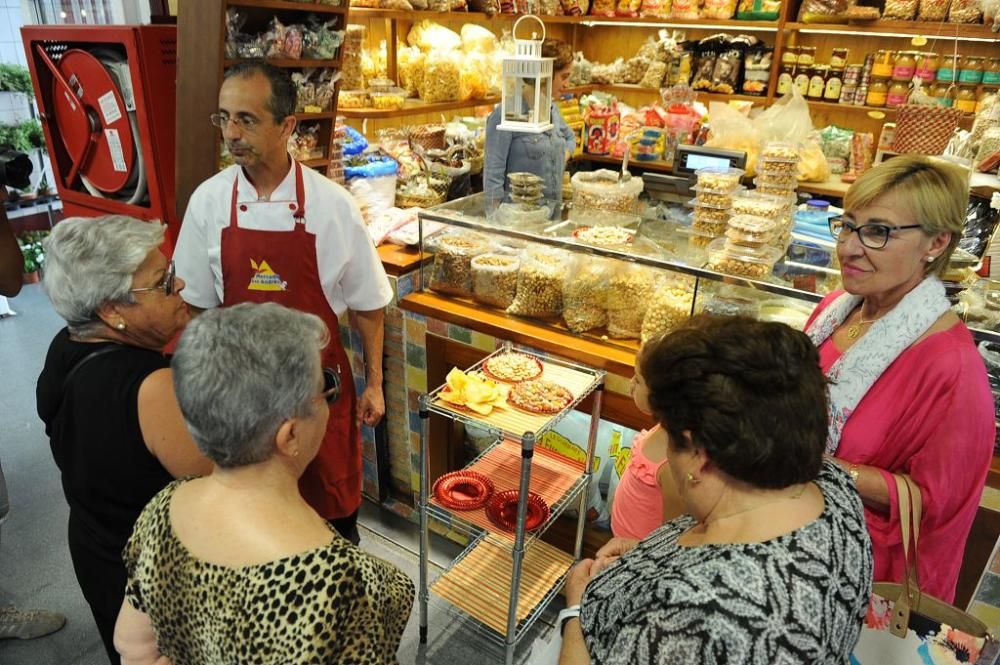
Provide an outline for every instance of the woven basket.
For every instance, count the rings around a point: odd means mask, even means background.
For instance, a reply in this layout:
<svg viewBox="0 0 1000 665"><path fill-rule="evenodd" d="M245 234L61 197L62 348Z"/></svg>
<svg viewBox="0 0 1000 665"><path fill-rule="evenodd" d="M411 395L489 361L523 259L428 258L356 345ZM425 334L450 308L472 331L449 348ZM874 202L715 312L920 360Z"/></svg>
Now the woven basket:
<svg viewBox="0 0 1000 665"><path fill-rule="evenodd" d="M397 191L395 198L395 207L403 209L411 207L428 208L436 206L445 202L446 198L447 190L440 192L435 191L433 196L421 196L410 194L404 194Z"/></svg>
<svg viewBox="0 0 1000 665"><path fill-rule="evenodd" d="M446 146L446 128L442 125L423 125L410 128L408 137L412 148L421 148L425 150L444 150Z"/></svg>
<svg viewBox="0 0 1000 665"><path fill-rule="evenodd" d="M907 104L899 108L894 139L891 149L895 152L906 154L939 155L943 153L960 121L963 113L958 109L932 105Z"/></svg>

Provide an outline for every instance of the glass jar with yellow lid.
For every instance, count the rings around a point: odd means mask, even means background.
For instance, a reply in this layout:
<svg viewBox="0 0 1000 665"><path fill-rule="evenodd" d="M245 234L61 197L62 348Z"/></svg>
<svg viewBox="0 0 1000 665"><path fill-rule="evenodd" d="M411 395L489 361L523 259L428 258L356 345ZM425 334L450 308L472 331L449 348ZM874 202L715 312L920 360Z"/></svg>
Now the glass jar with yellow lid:
<svg viewBox="0 0 1000 665"><path fill-rule="evenodd" d="M889 86L888 85L888 79L872 79L867 92L866 105L868 106L881 108L886 106Z"/></svg>
<svg viewBox="0 0 1000 665"><path fill-rule="evenodd" d="M910 85L904 81L893 80L889 85L886 98L886 106L890 108L898 108L904 105L907 101Z"/></svg>
<svg viewBox="0 0 1000 665"><path fill-rule="evenodd" d="M980 56L970 56L965 57L961 60L958 81L962 83L977 85L983 82L986 59Z"/></svg>
<svg viewBox="0 0 1000 665"><path fill-rule="evenodd" d="M976 89L974 86L959 86L954 103L954 107L966 114L971 114L975 113L977 100Z"/></svg>
<svg viewBox="0 0 1000 665"><path fill-rule="evenodd" d="M959 73L961 61L961 56L953 55L946 55L941 58L939 67L937 73L937 81L953 82L957 81Z"/></svg>
<svg viewBox="0 0 1000 665"><path fill-rule="evenodd" d="M799 51L799 47L796 45L784 46L781 58L781 63L784 65L793 65L797 64Z"/></svg>
<svg viewBox="0 0 1000 665"><path fill-rule="evenodd" d="M905 81L909 82L914 76L916 70L917 60L919 53L911 51L899 51L895 57L892 72L892 80Z"/></svg>
<svg viewBox="0 0 1000 665"><path fill-rule="evenodd" d="M888 79L892 77L894 59L893 50L882 49L877 51L871 72L872 78Z"/></svg>
<svg viewBox="0 0 1000 665"><path fill-rule="evenodd" d="M799 46L798 49L797 65L800 66L811 67L815 64L815 60L817 49L817 47L809 46Z"/></svg>
<svg viewBox="0 0 1000 665"><path fill-rule="evenodd" d="M940 56L935 53L922 53L918 59L915 75L920 77L925 83L929 83L935 80L940 64Z"/></svg>
<svg viewBox="0 0 1000 665"><path fill-rule="evenodd" d="M929 94L936 99L939 105L947 107L952 107L954 102L955 94L955 88L949 83L939 82L930 87Z"/></svg>
<svg viewBox="0 0 1000 665"><path fill-rule="evenodd" d="M984 68L984 73L982 81L983 85L1000 86L1000 58L991 58Z"/></svg>

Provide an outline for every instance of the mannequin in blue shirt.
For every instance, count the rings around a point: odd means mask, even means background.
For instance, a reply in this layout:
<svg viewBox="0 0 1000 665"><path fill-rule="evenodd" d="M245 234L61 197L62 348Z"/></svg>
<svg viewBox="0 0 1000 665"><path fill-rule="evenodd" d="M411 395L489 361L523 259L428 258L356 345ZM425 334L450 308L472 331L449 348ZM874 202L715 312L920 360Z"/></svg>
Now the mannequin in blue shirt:
<svg viewBox="0 0 1000 665"><path fill-rule="evenodd" d="M540 134L503 131L497 128L501 121L501 107L497 106L487 120L484 174L484 188L488 207L494 207L504 200L505 194L509 191L508 174L518 172L532 172L543 179L545 202L557 210L562 196L562 182L566 161L575 148L577 139L560 114L557 106L553 101L551 113L553 128ZM558 100L568 80L572 63L572 50L568 44L559 40L545 39L542 48L542 56L554 58L553 66L552 99Z"/></svg>

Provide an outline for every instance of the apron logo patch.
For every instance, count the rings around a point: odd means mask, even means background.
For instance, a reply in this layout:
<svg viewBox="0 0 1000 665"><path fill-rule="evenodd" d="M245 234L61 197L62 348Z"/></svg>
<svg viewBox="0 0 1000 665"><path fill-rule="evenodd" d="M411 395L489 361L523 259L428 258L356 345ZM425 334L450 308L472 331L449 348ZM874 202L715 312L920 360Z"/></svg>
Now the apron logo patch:
<svg viewBox="0 0 1000 665"><path fill-rule="evenodd" d="M264 291L283 291L287 290L287 282L283 281L280 276L273 271L266 261L262 261L258 264L251 258L250 263L255 272L250 281L248 286L248 290Z"/></svg>

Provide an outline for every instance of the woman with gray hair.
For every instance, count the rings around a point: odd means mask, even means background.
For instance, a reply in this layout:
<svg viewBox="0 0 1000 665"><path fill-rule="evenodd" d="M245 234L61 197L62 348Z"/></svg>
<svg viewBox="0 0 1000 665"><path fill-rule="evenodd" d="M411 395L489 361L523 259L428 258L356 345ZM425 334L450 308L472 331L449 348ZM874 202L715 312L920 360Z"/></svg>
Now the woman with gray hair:
<svg viewBox="0 0 1000 665"><path fill-rule="evenodd" d="M174 384L180 406L197 444L216 466L208 477L173 482L150 502L137 522L124 554L128 575L127 591L116 629L116 644L126 665L172 663L392 663L412 607L415 585L401 571L353 546L309 506L298 490L298 479L320 449L332 403L339 397L339 372L322 366L320 353L330 339L322 319L275 304L246 304L204 312L185 329L173 360Z"/></svg>
<svg viewBox="0 0 1000 665"><path fill-rule="evenodd" d="M46 427L69 507L68 542L76 576L91 610L112 664L119 661L113 645L114 623L123 599L126 575L120 554L142 509L151 498L176 477L210 472L210 463L199 452L185 425L172 390L172 374L162 349L190 319L180 293L185 283L174 276L173 265L160 251L164 226L119 215L95 218L71 218L57 224L46 243L47 260L44 286L55 309L68 323L52 340L36 389L38 413Z"/></svg>

